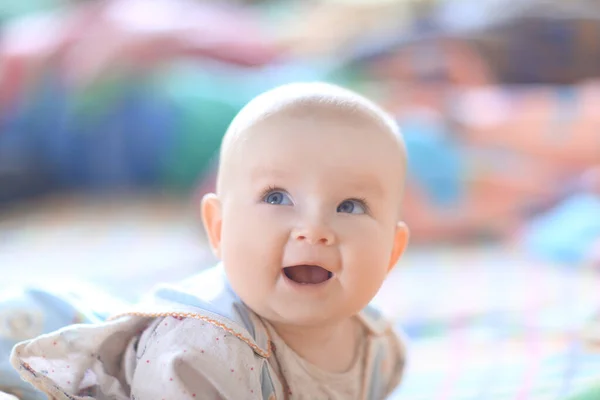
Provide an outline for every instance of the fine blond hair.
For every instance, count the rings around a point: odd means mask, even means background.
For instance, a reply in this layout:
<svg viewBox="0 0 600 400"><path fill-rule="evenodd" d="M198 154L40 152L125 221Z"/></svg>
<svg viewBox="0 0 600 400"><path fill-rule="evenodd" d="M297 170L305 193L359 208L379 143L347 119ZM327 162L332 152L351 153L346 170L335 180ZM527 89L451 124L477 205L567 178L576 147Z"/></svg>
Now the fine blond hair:
<svg viewBox="0 0 600 400"><path fill-rule="evenodd" d="M283 114L298 118L317 120L324 117L355 118L371 123L375 126L377 131L393 136L400 147L403 169L406 170L406 152L403 140L397 125L391 116L371 100L350 90L328 83L314 82L312 83L293 83L284 85L262 93L249 102L236 116L232 121L227 130L222 141L219 164L222 165L228 162L230 150L238 142L244 139L244 135L250 128L274 116ZM222 176L220 167L217 179L217 193L222 187Z"/></svg>

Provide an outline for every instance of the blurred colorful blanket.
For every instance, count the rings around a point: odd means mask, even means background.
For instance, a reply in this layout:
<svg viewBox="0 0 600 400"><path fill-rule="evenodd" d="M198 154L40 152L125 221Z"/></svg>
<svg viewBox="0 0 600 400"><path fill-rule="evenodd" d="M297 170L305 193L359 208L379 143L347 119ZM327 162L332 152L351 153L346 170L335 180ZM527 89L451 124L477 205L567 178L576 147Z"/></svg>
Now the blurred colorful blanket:
<svg viewBox="0 0 600 400"><path fill-rule="evenodd" d="M506 251L482 249L441 251L417 257L421 270L412 269L392 275L377 300L390 315L398 317L398 326L406 332L411 341L408 371L404 385L392 396L394 400L444 399L451 400L477 400L481 399L504 400L549 400L597 397L581 397L588 389L592 396L600 382L600 348L593 349L584 335L590 320L600 308L598 270L582 267L559 267L537 263ZM398 300L403 296L411 301ZM395 306L390 306L395 295Z"/></svg>
<svg viewBox="0 0 600 400"><path fill-rule="evenodd" d="M432 338L414 338L409 369L405 383L392 398L396 400L440 399L459 400L493 399L518 400L524 399L539 400L568 399L600 382L600 351L595 353L583 346L577 334L551 334L535 329L520 331L508 323L506 317L489 315L463 329L454 329L440 325L431 329L450 329L451 333Z"/></svg>

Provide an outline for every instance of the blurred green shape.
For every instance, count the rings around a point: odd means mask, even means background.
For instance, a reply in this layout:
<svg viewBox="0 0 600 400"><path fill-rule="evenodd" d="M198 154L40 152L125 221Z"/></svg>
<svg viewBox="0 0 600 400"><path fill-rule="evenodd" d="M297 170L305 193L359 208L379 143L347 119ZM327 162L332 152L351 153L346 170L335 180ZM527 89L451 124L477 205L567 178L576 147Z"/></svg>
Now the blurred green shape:
<svg viewBox="0 0 600 400"><path fill-rule="evenodd" d="M600 399L600 382L598 384L582 389L575 394L563 400L596 400Z"/></svg>
<svg viewBox="0 0 600 400"><path fill-rule="evenodd" d="M164 185L172 189L188 189L196 185L198 178L211 169L222 138L233 118L252 98L265 91L286 83L301 81L325 81L342 84L361 81L354 71L319 63L275 65L254 69L242 68L229 65L207 63L203 65L183 62L179 64L173 64L155 74L151 80L157 96L166 97L176 110L176 119L175 140L171 153L167 156L163 178Z"/></svg>
<svg viewBox="0 0 600 400"><path fill-rule="evenodd" d="M49 11L53 11L61 8L69 3L65 0L0 0L0 25L12 19L29 15L35 13Z"/></svg>

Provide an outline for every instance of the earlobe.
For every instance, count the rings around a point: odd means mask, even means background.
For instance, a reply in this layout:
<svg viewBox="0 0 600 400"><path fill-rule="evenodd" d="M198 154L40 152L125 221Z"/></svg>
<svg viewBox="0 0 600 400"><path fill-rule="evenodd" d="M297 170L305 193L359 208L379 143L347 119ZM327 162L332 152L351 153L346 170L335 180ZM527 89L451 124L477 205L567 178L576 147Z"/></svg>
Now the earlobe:
<svg viewBox="0 0 600 400"><path fill-rule="evenodd" d="M209 193L204 196L201 202L201 213L204 226L212 249L215 255L220 259L221 253L221 233L222 221L221 204L219 199L215 193Z"/></svg>
<svg viewBox="0 0 600 400"><path fill-rule="evenodd" d="M388 272L392 270L398 261L400 257L405 251L407 247L409 240L410 235L409 230L407 226L404 222L399 222L396 227L392 252L388 268Z"/></svg>

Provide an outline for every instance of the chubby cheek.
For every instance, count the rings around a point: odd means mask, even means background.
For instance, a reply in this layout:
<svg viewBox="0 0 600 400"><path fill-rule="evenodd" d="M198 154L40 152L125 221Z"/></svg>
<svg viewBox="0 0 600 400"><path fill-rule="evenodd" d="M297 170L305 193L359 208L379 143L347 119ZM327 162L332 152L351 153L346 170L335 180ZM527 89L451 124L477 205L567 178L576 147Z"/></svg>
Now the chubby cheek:
<svg viewBox="0 0 600 400"><path fill-rule="evenodd" d="M233 289L242 300L256 312L262 315L268 315L268 308L269 298L281 273L281 262L283 245L279 244L281 235L280 228L269 219L245 208L246 212L233 212L226 217L222 229L222 244L221 257L230 283Z"/></svg>
<svg viewBox="0 0 600 400"><path fill-rule="evenodd" d="M275 267L280 268L283 248L287 239L284 231L274 218L270 218L263 212L258 212L244 208L239 209L245 209L245 212L234 210L226 210L230 213L223 220L221 243L221 256L224 263L230 267L243 266L244 273L256 275L262 274Z"/></svg>
<svg viewBox="0 0 600 400"><path fill-rule="evenodd" d="M378 291L387 274L392 251L393 235L387 233L381 229L363 229L360 235L346 238L341 250L344 266L344 276L342 282L347 290L352 290L356 295L357 300L362 297L368 302L373 295Z"/></svg>

